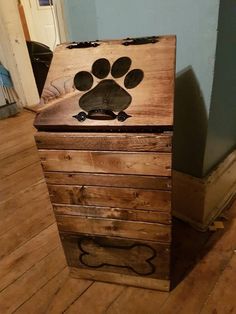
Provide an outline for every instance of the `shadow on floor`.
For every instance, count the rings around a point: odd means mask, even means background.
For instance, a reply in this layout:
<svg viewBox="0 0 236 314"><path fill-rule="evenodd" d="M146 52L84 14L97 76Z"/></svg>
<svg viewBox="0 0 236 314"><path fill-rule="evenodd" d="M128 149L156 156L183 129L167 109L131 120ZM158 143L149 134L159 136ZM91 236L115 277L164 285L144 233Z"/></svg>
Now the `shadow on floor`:
<svg viewBox="0 0 236 314"><path fill-rule="evenodd" d="M236 207L232 204L236 204L236 197L228 205L217 219L223 221L224 229L219 229L213 232L211 231L201 232L194 229L186 223L174 218L173 220L172 239L173 239L172 246L172 254L171 277L172 285L171 289L174 289L191 271L198 262L206 255L210 252L222 236L231 229L235 219L236 215Z"/></svg>

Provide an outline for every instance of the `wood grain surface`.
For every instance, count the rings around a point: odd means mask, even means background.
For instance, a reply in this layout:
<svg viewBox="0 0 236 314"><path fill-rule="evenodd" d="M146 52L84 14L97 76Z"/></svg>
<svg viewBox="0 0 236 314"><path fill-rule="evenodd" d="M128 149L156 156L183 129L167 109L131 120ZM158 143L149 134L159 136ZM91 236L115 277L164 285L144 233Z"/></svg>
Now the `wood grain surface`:
<svg viewBox="0 0 236 314"><path fill-rule="evenodd" d="M171 175L171 161L172 155L169 153L157 153L131 152L87 151L63 150L39 150L39 154L41 159L41 163L44 171L50 171L87 172L106 173L127 174L146 175L169 176Z"/></svg>
<svg viewBox="0 0 236 314"><path fill-rule="evenodd" d="M71 132L67 133L53 132L36 132L35 139L38 149L47 149L84 150L119 151L128 151L171 152L172 146L172 132L155 134L133 133L85 133L75 133Z"/></svg>
<svg viewBox="0 0 236 314"><path fill-rule="evenodd" d="M158 38L158 43L152 44L123 46L121 41L102 41L97 48L68 49L66 44L60 45L56 48L44 89L43 94L42 103L48 103L48 107L40 113L36 119L35 124L36 128L41 128L49 126L58 127L65 129L69 126L75 129L82 129L90 127L97 127L108 126L114 128L119 128L125 126L130 126L132 127L173 125L173 109L175 70L175 51L176 43L175 36L164 36ZM128 89L124 87L124 82L125 76L114 79L117 84L127 91L131 95L132 99L131 105L126 109L126 113L132 116L125 121L123 122L116 120L97 121L88 119L81 123L72 117L82 110L79 106L79 100L84 93L73 89L71 82L77 72L82 71L91 72L92 65L98 58L105 58L109 61L111 65L119 58L124 56L130 58L132 62L130 70L139 69L144 72L144 77L141 83L133 89ZM94 76L92 88L96 87L101 80ZM108 74L107 79L113 80L112 74Z"/></svg>
<svg viewBox="0 0 236 314"><path fill-rule="evenodd" d="M106 174L93 173L63 172L44 172L44 174L47 184L51 185L55 184L66 185L64 184L73 185L86 185L99 186L120 187L127 188L148 189L167 190L171 190L172 183L170 177L147 176L133 175L122 175L114 174L116 175L106 173Z"/></svg>
<svg viewBox="0 0 236 314"><path fill-rule="evenodd" d="M153 210L128 209L124 208L106 207L92 206L70 205L54 204L53 209L56 214L65 215L76 215L89 217L115 219L133 221L154 222L165 224L171 224L171 213L165 212L161 212Z"/></svg>
<svg viewBox="0 0 236 314"><path fill-rule="evenodd" d="M112 236L117 237L122 237L130 239L143 240L156 241L166 243L170 243L171 239L171 226L166 225L162 224L141 222L99 218L89 218L80 216L60 215L56 215L57 224L60 232L76 233L95 235Z"/></svg>
<svg viewBox="0 0 236 314"><path fill-rule="evenodd" d="M169 279L170 257L170 248L168 244L158 243L159 242L139 241L113 238L109 237L92 237L81 235L76 236L64 233L61 233L61 238L66 256L69 266L79 268L123 274L134 276L142 276L145 278Z"/></svg>
<svg viewBox="0 0 236 314"><path fill-rule="evenodd" d="M98 271L90 269L80 269L73 267L71 269L70 267L70 272L71 276L75 278L82 279L86 278L89 280L96 280L106 282L115 283L119 285L126 285L140 287L148 289L155 289L163 291L170 291L170 282L169 280L165 280L153 278L144 278L140 276L132 276L121 274L114 273L103 271ZM156 311L156 309L152 310Z"/></svg>
<svg viewBox="0 0 236 314"><path fill-rule="evenodd" d="M161 211L170 212L171 208L171 191L148 190L140 189L106 187L92 186L85 186L63 185L48 185L49 192L52 203L57 204L85 205L89 205L117 207L126 208L154 210Z"/></svg>

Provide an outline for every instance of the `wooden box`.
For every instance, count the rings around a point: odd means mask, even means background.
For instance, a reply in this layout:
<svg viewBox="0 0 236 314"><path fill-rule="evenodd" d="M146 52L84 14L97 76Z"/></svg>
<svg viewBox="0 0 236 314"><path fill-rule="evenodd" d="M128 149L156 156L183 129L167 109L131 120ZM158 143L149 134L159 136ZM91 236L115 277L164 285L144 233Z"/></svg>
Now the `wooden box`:
<svg viewBox="0 0 236 314"><path fill-rule="evenodd" d="M38 131L35 137L66 257L73 277L84 278L137 286L168 291L170 287L171 221L171 179L173 107L175 67L175 36L163 36L111 41L101 41L61 45L56 49L42 96L42 105L45 109L36 117L35 124Z"/></svg>

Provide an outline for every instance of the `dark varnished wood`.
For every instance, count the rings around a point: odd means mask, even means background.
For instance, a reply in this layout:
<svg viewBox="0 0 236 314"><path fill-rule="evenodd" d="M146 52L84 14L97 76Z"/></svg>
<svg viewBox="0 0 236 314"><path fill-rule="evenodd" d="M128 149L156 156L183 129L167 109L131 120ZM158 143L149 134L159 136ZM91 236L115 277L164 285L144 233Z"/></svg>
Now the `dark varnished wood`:
<svg viewBox="0 0 236 314"><path fill-rule="evenodd" d="M152 278L168 280L169 276L170 259L169 256L170 246L166 244L155 242L130 240L106 237L79 235L74 235L66 233L62 233L60 234L67 260L69 266L81 269L88 269L100 272L108 272L133 276L142 276L142 278Z"/></svg>
<svg viewBox="0 0 236 314"><path fill-rule="evenodd" d="M124 208L108 207L104 206L102 207L94 206L76 205L54 204L53 207L55 214L64 215L75 215L88 217L103 218L123 220L132 221L139 221L156 223L169 224L171 223L171 214L166 212L161 212L153 210L149 210L131 209Z"/></svg>
<svg viewBox="0 0 236 314"><path fill-rule="evenodd" d="M39 153L44 171L65 171L72 172L76 171L81 172L89 172L104 173L125 174L148 175L167 176L171 176L171 159L172 157L170 153L134 152L98 151L86 151L64 150L39 150Z"/></svg>
<svg viewBox="0 0 236 314"><path fill-rule="evenodd" d="M85 185L115 187L131 188L144 189L171 190L172 181L170 177L146 176L132 175L106 174L93 173L71 172L46 172L44 173L47 184L76 185Z"/></svg>
<svg viewBox="0 0 236 314"><path fill-rule="evenodd" d="M64 185L48 185L49 192L52 203L57 204L85 205L100 206L118 207L122 208L154 210L161 211L170 212L171 208L171 193L168 191L151 190L124 188L107 187L95 186L86 186Z"/></svg>
<svg viewBox="0 0 236 314"><path fill-rule="evenodd" d="M98 150L111 151L115 150L118 151L135 151L171 152L172 142L172 132L166 133L155 134L133 133L74 133L72 132L68 133L38 132L35 136L36 144L39 149L63 149L74 150L72 149L81 150L91 150L100 151Z"/></svg>
<svg viewBox="0 0 236 314"><path fill-rule="evenodd" d="M144 45L132 46L124 46L121 41L103 41L97 48L71 49L66 48L69 45L59 45L55 50L52 62L42 95L41 102L48 106L42 113L38 115L35 122L35 126L39 129L50 127L54 129L60 128L68 129L67 127L77 130L85 130L89 127L97 129L105 127L115 129L119 129L125 127L142 127L169 126L173 125L173 112L175 65L175 53L176 43L175 36L164 36L159 38L158 42ZM82 122L78 122L73 116L82 110L79 106L80 100L83 97L89 98L89 103L95 102L98 106L101 99L101 105L104 105L107 95L114 94L112 87L106 95L99 94L99 99L93 92L98 89L99 84L104 85L104 79L112 81L122 90L130 95L131 102L125 111L131 117L123 122L116 120L104 121L100 121L88 119ZM75 89L73 83L75 75L82 71L94 76L94 83L89 91L82 91ZM119 59L124 57L131 59L131 65L126 67L126 72L121 69L119 74L115 70ZM95 70L92 66L102 59L106 59L113 69L112 73L108 73L109 71L108 67L95 66ZM108 107L113 105L121 95L119 92L112 99L108 99ZM100 68L106 69L100 75ZM77 80L75 85L80 84L80 80ZM137 80L137 73L139 73L139 80ZM115 73L116 78L111 75ZM125 74L121 77L116 77L123 74ZM85 94L90 93L89 97Z"/></svg>
<svg viewBox="0 0 236 314"><path fill-rule="evenodd" d="M170 243L171 237L171 226L162 224L132 221L128 221L113 219L95 218L91 218L79 216L63 215L56 215L57 222L59 231L64 232L75 233L79 233L93 235L98 235L120 237L131 239L142 240L156 241L164 243Z"/></svg>

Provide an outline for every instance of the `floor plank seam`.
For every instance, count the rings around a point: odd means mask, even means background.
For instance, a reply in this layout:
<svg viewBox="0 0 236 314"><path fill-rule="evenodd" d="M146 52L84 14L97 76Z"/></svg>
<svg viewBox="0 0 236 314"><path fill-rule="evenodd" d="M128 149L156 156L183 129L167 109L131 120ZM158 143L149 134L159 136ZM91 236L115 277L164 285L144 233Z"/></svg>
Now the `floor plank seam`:
<svg viewBox="0 0 236 314"><path fill-rule="evenodd" d="M9 232L16 227L14 226L13 226L8 229L4 230L4 232L0 233L0 237L5 234ZM47 206L49 205L48 210L51 210L51 207L49 203ZM22 209L22 207L19 208L15 211L20 210ZM30 200L32 201L35 199Z"/></svg>
<svg viewBox="0 0 236 314"><path fill-rule="evenodd" d="M66 307L67 308L63 310L62 314L66 313L66 311L80 298L85 292L86 294L86 292L94 283L94 281L92 281L90 285L83 291L82 292L70 305Z"/></svg>
<svg viewBox="0 0 236 314"><path fill-rule="evenodd" d="M31 235L33 236L27 239L18 246L17 246L13 249L10 251L5 255L0 258L0 261L6 257L7 256L14 252L14 251L18 249L24 245L35 237L39 235L40 233L44 231L51 226L56 223L54 220L54 222L42 229L37 233L33 235Z"/></svg>
<svg viewBox="0 0 236 314"><path fill-rule="evenodd" d="M28 186L19 191L15 194L14 195L7 198L2 201L0 201L0 208L1 210L1 205L9 201L14 198L15 198L15 195L18 194L23 193L30 188L31 188L40 183L46 182L45 181L45 180L43 176L40 179L31 185Z"/></svg>
<svg viewBox="0 0 236 314"><path fill-rule="evenodd" d="M0 177L0 180L3 180L10 177L11 175L15 175L16 173L25 169L35 164L37 164L40 162L38 161L34 161L34 162L27 164L27 166L21 168L11 173L8 174L10 175L6 175L2 177Z"/></svg>
<svg viewBox="0 0 236 314"><path fill-rule="evenodd" d="M222 274L226 269L229 266L230 262L234 255L235 254L233 250L232 253L230 257L225 265L221 271L222 272L218 275L216 280L211 290L206 297L205 301L203 303L199 312L199 314L202 313L203 310L205 306L206 305L209 298L212 294L215 288L216 288Z"/></svg>
<svg viewBox="0 0 236 314"><path fill-rule="evenodd" d="M31 297L26 300L12 312L12 314L16 312L18 310L26 303L32 298L41 290L56 277L60 273L69 266L66 265L52 277L44 284L36 291L31 295Z"/></svg>
<svg viewBox="0 0 236 314"><path fill-rule="evenodd" d="M23 276L25 275L23 274L25 274L32 269L40 262L51 254L57 249L61 246L59 245L57 246L52 250L48 253L42 258L38 260L36 260L38 261L29 268L23 272L20 276L15 279L1 290L0 289L0 293L1 293L5 290L11 285L13 284Z"/></svg>
<svg viewBox="0 0 236 314"><path fill-rule="evenodd" d="M15 155L17 160L17 155L20 153L22 153L35 147L35 146L32 142L31 146L24 147L23 149L15 153L9 155L1 159L0 160L1 161L2 161L9 158L10 157L14 157ZM38 151L35 151L35 155L37 152Z"/></svg>
<svg viewBox="0 0 236 314"><path fill-rule="evenodd" d="M108 305L105 310L104 313L105 314L106 314L111 307L120 297L127 289L127 288L128 287L124 286L121 292L115 297L113 301L109 304Z"/></svg>

